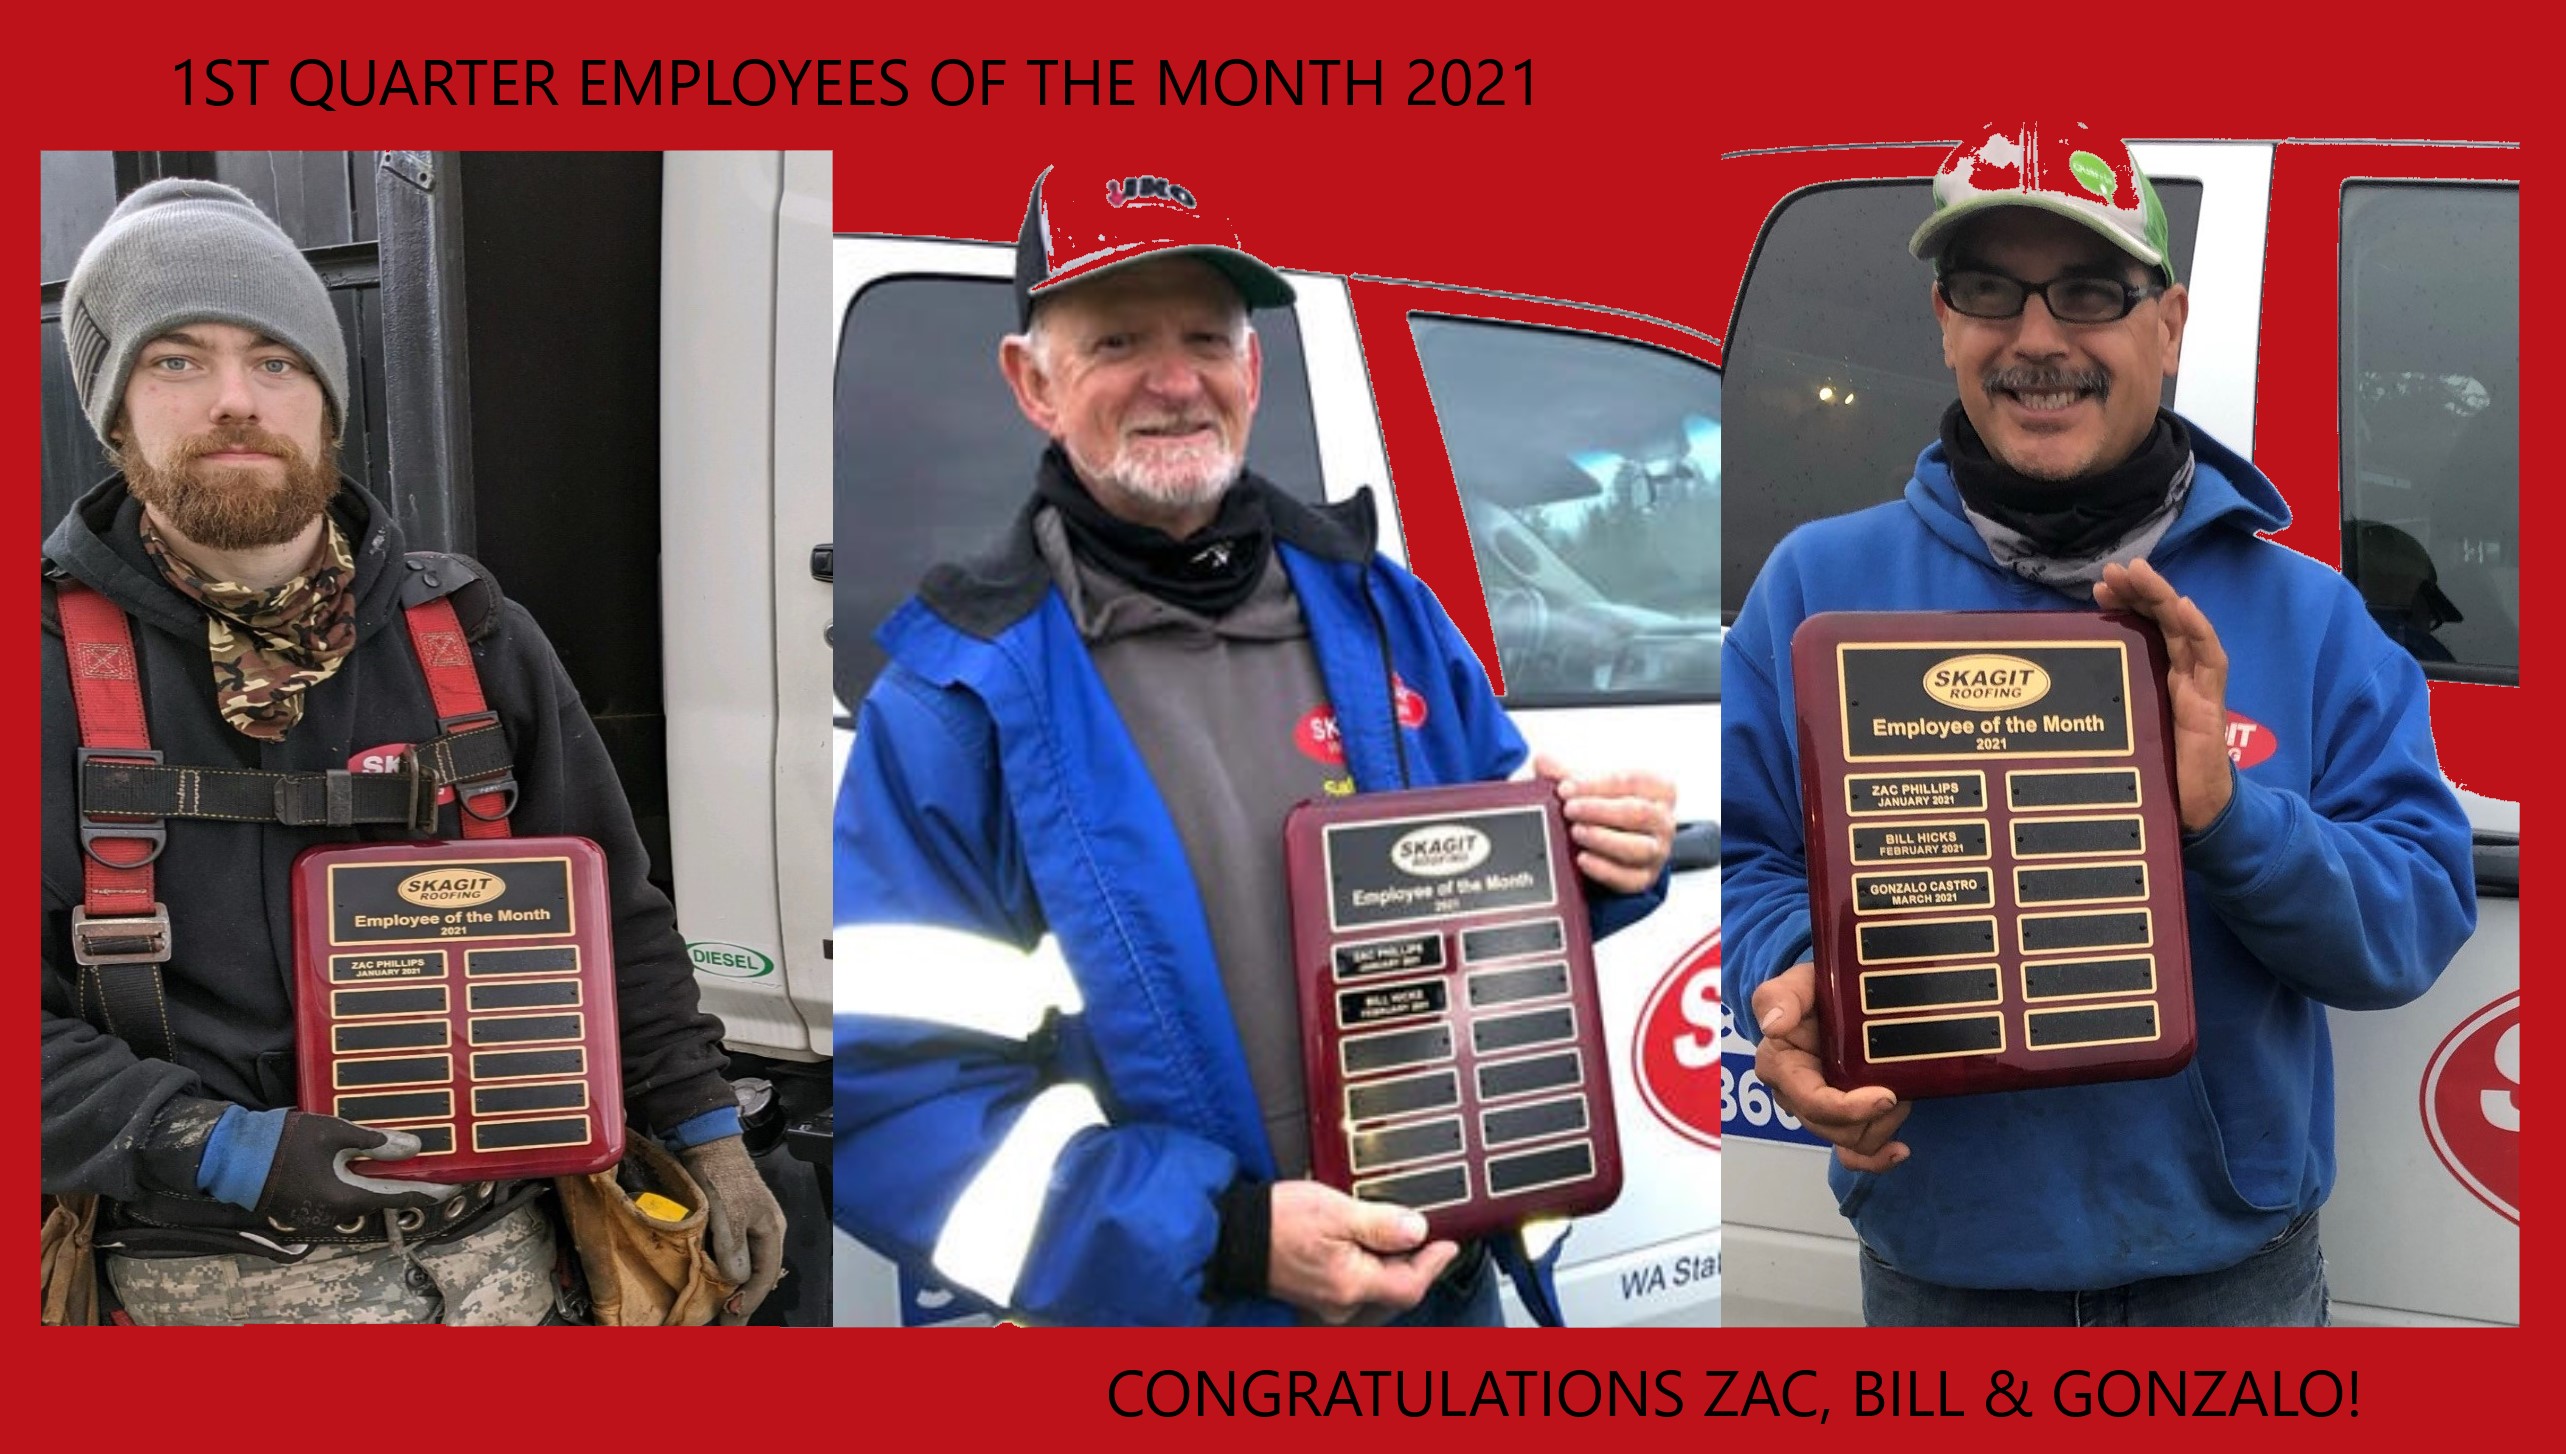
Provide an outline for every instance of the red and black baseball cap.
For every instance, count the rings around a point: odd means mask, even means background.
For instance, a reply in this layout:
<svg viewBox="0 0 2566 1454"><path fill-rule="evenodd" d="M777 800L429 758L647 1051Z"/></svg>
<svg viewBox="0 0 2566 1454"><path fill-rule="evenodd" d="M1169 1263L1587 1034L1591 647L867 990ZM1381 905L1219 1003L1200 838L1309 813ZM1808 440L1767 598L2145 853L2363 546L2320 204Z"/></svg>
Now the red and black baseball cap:
<svg viewBox="0 0 2566 1454"><path fill-rule="evenodd" d="M2166 210L2125 143L2095 134L2082 124L2015 122L1989 123L1947 155L1933 183L1934 211L1910 238L1910 253L1921 259L1937 259L1963 221L1997 207L2029 207L2060 215L2087 227L2145 265L2162 269L2169 284L2175 280Z"/></svg>
<svg viewBox="0 0 2566 1454"><path fill-rule="evenodd" d="M1218 270L1235 285L1250 309L1288 306L1295 292L1279 273L1242 249L1235 227L1178 180L1151 174L1087 175L1054 167L1037 177L1019 238L1015 281L1020 327L1030 323L1035 298L1052 290L1099 276L1147 258L1194 255Z"/></svg>

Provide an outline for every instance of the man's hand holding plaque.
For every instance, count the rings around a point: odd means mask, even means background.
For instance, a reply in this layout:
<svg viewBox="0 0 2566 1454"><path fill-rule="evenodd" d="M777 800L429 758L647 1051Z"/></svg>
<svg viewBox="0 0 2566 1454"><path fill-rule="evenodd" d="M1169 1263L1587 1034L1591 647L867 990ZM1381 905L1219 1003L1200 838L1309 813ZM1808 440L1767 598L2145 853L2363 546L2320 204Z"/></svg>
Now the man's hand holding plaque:
<svg viewBox="0 0 2566 1454"><path fill-rule="evenodd" d="M2182 596L2143 558L2126 567L2108 564L2093 591L2098 605L2107 610L2127 610L2154 620L2164 638L2169 660L2165 684L2173 724L2175 769L2183 830L2197 835L2217 820L2233 793L2232 762L2227 750L2227 716L2223 702L2229 661L2209 620L2191 598Z"/></svg>
<svg viewBox="0 0 2566 1454"><path fill-rule="evenodd" d="M1822 1068L1815 964L1803 961L1756 988L1751 1006L1763 1036L1757 1050L1756 1073L1779 1105L1801 1121L1808 1130L1835 1145L1839 1161L1856 1171L1883 1172L1908 1158L1910 1149L1894 1137L1913 1107L1885 1087L1873 1086L1840 1090L1828 1084Z"/></svg>

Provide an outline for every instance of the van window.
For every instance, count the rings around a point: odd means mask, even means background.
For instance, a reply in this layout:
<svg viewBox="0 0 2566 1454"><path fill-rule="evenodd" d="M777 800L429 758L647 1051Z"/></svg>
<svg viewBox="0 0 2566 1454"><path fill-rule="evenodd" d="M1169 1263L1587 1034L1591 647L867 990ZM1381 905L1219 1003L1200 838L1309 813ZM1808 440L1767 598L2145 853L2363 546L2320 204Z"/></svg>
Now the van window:
<svg viewBox="0 0 2566 1454"><path fill-rule="evenodd" d="M1732 620L1774 544L1799 524L1896 499L1922 450L1936 438L1941 414L1957 395L1930 306L1931 265L1907 255L1907 240L1933 207L1928 179L1826 185L1786 198L1757 248L1733 326L1726 379L1740 392L1728 463L1732 494L1726 525L1723 608ZM2166 210L2177 275L2189 279L2203 188L2197 181L2155 181Z"/></svg>
<svg viewBox="0 0 2566 1454"><path fill-rule="evenodd" d="M2415 654L2431 678L2518 683L2520 621L2518 188L2511 186L2392 182L2346 184L2341 204L2341 406L2344 569L2385 631Z"/></svg>
<svg viewBox="0 0 2566 1454"><path fill-rule="evenodd" d="M1017 330L1012 288L1004 279L912 275L882 279L862 289L852 302L839 339L834 412L834 688L845 707L858 703L884 661L871 635L935 564L977 555L996 539L1027 499L1043 439L1020 414L996 363L1000 339ZM1250 450L1251 467L1305 498L1321 498L1317 446L1297 322L1289 310L1268 310L1254 319L1264 349L1264 384Z"/></svg>
<svg viewBox="0 0 2566 1454"><path fill-rule="evenodd" d="M1718 690L1721 497L1721 384L1716 370L1682 354L1589 333L1412 314L1411 325L1462 503L1512 707L1715 698Z"/></svg>

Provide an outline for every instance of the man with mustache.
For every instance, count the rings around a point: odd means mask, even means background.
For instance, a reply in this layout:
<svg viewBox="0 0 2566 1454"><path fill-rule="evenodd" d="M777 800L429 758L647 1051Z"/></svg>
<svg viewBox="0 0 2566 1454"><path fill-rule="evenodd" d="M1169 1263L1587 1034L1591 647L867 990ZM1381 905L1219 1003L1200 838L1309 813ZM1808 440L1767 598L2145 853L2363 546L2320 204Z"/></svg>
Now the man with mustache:
<svg viewBox="0 0 2566 1454"><path fill-rule="evenodd" d="M2422 995L2474 929L2469 823L2434 761L2424 680L2413 658L2379 631L2354 588L2326 566L2256 537L2288 523L2281 496L2253 465L2158 403L2162 380L2176 373L2190 299L2172 269L2163 207L2125 148L2075 127L2000 124L1952 151L1934 185L1935 210L1910 243L1937 271L1931 303L1959 392L1899 501L1800 528L1775 549L1726 640L1724 661L1723 984L1775 1099L1837 1148L1831 1183L1860 1240L1865 1319L1876 1324L2322 1324L2328 1304L2315 1218L2334 1181L2332 1074L2325 1008L2388 1008ZM2197 1028L2196 1059L2170 1078L1900 1103L1883 1087L1831 1087L1822 1079L1789 642L1800 621L1821 610L2065 610L2098 606L2144 613L2166 636ZM2226 750L2230 708L2263 725L2278 750L2244 771Z"/></svg>
<svg viewBox="0 0 2566 1454"><path fill-rule="evenodd" d="M1249 311L1289 305L1293 290L1178 182L1060 171L1039 179L1020 234L1016 280L1021 332L1004 340L998 360L1024 416L1050 439L1022 514L987 555L936 569L878 634L892 661L865 698L837 812L837 1219L860 1240L995 1307L1054 1322L1499 1321L1491 1261L1503 1260L1538 1315L1556 1303L1523 1247L1427 1243L1422 1216L1308 1181L1309 1148L1281 831L1293 804L1361 791L1507 778L1526 754L1469 649L1421 583L1375 550L1371 496L1315 507L1244 468L1263 360ZM1637 772L1562 782L1598 933L1638 919L1661 899L1673 828L1671 786ZM1065 962L1072 1014L1006 1019L992 1009L1006 985Z"/></svg>
<svg viewBox="0 0 2566 1454"><path fill-rule="evenodd" d="M782 1216L745 1150L715 1020L700 1013L690 965L593 725L537 625L461 557L406 553L394 515L335 466L350 384L346 347L323 283L282 230L232 187L170 178L127 196L83 252L63 297L64 336L83 410L120 470L77 503L47 539L44 674L43 1190L100 1197L95 1236L124 1316L141 1323L369 1321L483 1324L555 1321L555 1240L541 1180L456 1186L366 1176L350 1160L401 1161L424 1153L420 1137L297 1110L288 867L303 848L360 838L463 837L450 789L433 835L298 803L311 784L352 801L351 771L445 735L404 620L409 606L450 599L514 772L513 832L590 837L609 858L622 1061L630 1120L675 1150L710 1196L715 1254L744 1286L728 1315L743 1319L780 1275ZM183 796L145 829L128 814L93 817L76 765L98 678L137 676L153 750L199 782L274 788L272 810ZM96 868L142 831L161 835L149 902L101 916ZM126 617L132 646L63 636L73 595Z"/></svg>

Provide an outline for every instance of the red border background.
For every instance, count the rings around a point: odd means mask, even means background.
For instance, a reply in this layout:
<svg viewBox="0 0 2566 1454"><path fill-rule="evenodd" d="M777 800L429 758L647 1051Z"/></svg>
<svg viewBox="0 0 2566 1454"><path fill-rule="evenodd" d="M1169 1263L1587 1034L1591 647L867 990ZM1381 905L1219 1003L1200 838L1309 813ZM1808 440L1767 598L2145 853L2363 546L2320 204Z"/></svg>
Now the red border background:
<svg viewBox="0 0 2566 1454"><path fill-rule="evenodd" d="M1134 170L1215 179L1251 246L1278 265L1492 287L1626 307L1720 335L1759 218L1722 205L1721 152L1813 142L1951 138L2002 110L2071 115L2128 135L2518 139L2522 173L2543 169L2558 131L2534 36L2482 12L2337 8L2311 24L2228 7L2194 23L2163 9L1907 11L1885 20L1846 6L1386 14L1386 7L1062 7L1016 16L994 7L836 7L805 20L645 6L562 20L526 8L451 3L426 10L201 9L164 21L142 8L60 11L23 33L7 88L19 256L35 255L36 147L834 147L840 226L1009 238L1038 165L1071 154L1131 155ZM1447 1369L1465 1390L1483 1369L1686 1369L1686 1415L1701 1413L1708 1368L1809 1369L1843 1418L1854 1368L1947 1370L1962 1418L1870 1426L1898 1443L2266 1439L2277 1433L2370 1443L2554 1429L2528 1332L2166 1333L2083 1336L1763 1330L1329 1336L1054 1333L961 1342L890 1331L695 1336L646 1350L562 1334L461 1352L430 1331L35 1334L28 1319L22 1430L114 1438L140 1420L211 1440L344 1437L354 1427L649 1444L1066 1440L1088 1435L1278 1445L1343 1434L1342 1420L1120 1420L1106 1408L1106 1380L1119 1368ZM913 100L900 109L306 111L265 96L260 108L183 109L171 67L183 57L253 56L322 57L549 56L573 96L576 57L908 56ZM989 109L935 107L919 83L936 57L1131 56L1145 97L1156 57L1381 57L1388 105L1351 110L1073 111L1032 106L1027 72ZM1980 1406L1990 1369L2007 1368L2036 1385L2075 1366L2360 1372L2358 1417L2286 1424L1987 1418ZM1412 111L1399 105L1409 56L1533 59L1535 108ZM1676 1419L1542 1420L1482 1417L1409 1435L1526 1448L1585 1433L1687 1446L1766 1427ZM2556 1264L2536 1239L2525 1244L2525 1324L2550 1317ZM2531 592L2522 690L2546 699L2547 597ZM2524 224L2533 274L2551 257L2547 181L2526 178ZM31 349L8 368L33 455L38 359ZM30 781L35 723L5 720L13 786ZM2525 289L2525 340L2549 338L2559 290ZM2557 506L2536 484L2523 492L2524 531L2548 540ZM18 1164L35 1161L30 1122L0 1122ZM2526 1156L2529 1198L2544 1207L2557 1173ZM33 840L20 832L7 848L33 894ZM32 633L19 633L10 660L30 672ZM2331 370L2304 382L2330 398Z"/></svg>

